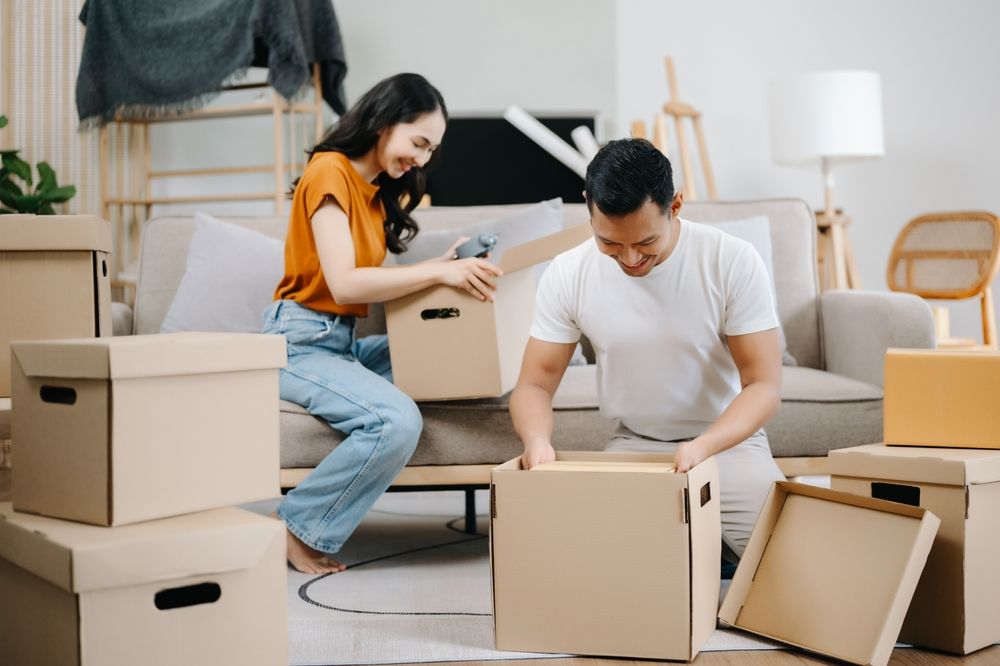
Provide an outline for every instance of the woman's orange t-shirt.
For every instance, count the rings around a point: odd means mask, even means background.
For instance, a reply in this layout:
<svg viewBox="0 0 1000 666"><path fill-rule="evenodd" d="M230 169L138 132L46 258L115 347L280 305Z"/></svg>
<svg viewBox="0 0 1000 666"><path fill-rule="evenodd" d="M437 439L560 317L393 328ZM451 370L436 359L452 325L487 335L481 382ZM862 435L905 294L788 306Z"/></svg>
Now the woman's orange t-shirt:
<svg viewBox="0 0 1000 666"><path fill-rule="evenodd" d="M328 197L333 198L347 216L355 250L356 267L376 267L381 265L386 255L386 247L384 227L385 211L377 194L378 186L366 181L353 167L346 156L337 152L322 152L312 157L294 191L289 225L285 243L284 260L284 275L275 292L275 300L291 300L313 310L334 314L365 317L368 313L368 304L338 304L330 292L319 259L311 223L312 217Z"/></svg>

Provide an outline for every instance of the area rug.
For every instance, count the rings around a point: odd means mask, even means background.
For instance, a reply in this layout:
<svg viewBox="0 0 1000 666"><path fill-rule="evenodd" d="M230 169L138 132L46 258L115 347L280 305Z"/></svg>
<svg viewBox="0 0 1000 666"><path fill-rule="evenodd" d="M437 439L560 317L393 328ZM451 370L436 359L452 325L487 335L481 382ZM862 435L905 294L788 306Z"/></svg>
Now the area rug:
<svg viewBox="0 0 1000 666"><path fill-rule="evenodd" d="M488 516L480 515L478 535L463 532L464 499L462 493L445 492L389 493L379 500L340 555L349 568L345 572L326 576L305 575L289 570L289 661L294 666L311 666L545 658L565 655L502 652L494 649L487 531ZM717 629L702 651L781 649L779 645L738 632ZM484 509L488 499L484 490L477 494L477 506ZM265 513L274 507L263 502L250 508Z"/></svg>

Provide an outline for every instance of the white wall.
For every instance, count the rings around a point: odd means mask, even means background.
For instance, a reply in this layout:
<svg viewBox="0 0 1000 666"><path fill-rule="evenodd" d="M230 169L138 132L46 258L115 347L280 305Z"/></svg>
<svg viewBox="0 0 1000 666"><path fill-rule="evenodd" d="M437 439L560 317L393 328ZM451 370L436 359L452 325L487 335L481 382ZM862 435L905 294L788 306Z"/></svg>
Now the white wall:
<svg viewBox="0 0 1000 666"><path fill-rule="evenodd" d="M771 0L750 3L739 0L621 0L617 5L617 120L622 133L632 117L647 120L668 97L662 59L669 54L675 59L682 99L704 112L704 126L721 199L798 196L819 208L823 202L820 172L776 166L770 160L766 95L767 82L789 74L832 69L868 69L881 74L886 158L838 169L834 201L853 217L851 235L864 288L886 289L885 266L895 235L912 216L936 210L985 209L1000 213L1000 38L1000 3L984 0L943 3L932 0L838 0ZM951 305L952 334L978 336L978 305L972 301Z"/></svg>

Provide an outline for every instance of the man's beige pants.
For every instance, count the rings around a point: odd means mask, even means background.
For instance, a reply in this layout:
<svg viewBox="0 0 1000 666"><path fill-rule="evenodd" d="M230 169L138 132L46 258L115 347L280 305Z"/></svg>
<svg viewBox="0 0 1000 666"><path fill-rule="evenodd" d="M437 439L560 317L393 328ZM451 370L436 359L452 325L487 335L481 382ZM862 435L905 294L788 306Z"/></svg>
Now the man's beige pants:
<svg viewBox="0 0 1000 666"><path fill-rule="evenodd" d="M742 556L763 503L774 481L786 480L773 459L766 434L762 429L743 442L715 456L719 467L721 501L720 506L724 557L732 562ZM605 450L610 451L650 452L674 454L681 441L662 442L643 437L620 425Z"/></svg>

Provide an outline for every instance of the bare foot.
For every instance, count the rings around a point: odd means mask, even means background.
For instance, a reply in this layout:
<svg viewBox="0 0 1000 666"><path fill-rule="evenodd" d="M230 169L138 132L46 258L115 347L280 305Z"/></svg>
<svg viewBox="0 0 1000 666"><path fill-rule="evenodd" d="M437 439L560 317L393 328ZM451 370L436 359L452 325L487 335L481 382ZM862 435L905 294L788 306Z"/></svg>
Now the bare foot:
<svg viewBox="0 0 1000 666"><path fill-rule="evenodd" d="M310 574L320 574L341 572L347 568L346 564L340 562L319 551L312 548L304 543L289 531L286 531L287 559L293 568L300 572ZM275 512L272 517L280 519Z"/></svg>

